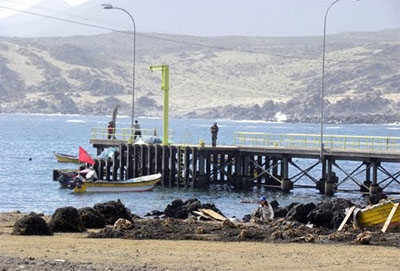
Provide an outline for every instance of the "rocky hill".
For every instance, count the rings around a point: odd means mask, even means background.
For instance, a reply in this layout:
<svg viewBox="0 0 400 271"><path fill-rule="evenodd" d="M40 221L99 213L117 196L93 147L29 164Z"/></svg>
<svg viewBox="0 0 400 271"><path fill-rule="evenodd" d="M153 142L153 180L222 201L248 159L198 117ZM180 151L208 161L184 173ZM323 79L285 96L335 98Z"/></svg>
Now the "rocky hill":
<svg viewBox="0 0 400 271"><path fill-rule="evenodd" d="M295 122L320 122L322 59L322 37L285 37L279 38L257 37L202 37L136 33L135 116L162 116L163 92L161 88L161 72L150 72L149 65L169 64L170 69L170 117L272 120L277 118ZM103 35L42 38L0 38L0 112L101 114L110 115L115 105L120 104L120 114L130 115L132 98L133 34L115 32ZM324 113L326 122L359 123L384 123L399 122L400 115L400 29L376 32L348 33L327 36L325 70Z"/></svg>

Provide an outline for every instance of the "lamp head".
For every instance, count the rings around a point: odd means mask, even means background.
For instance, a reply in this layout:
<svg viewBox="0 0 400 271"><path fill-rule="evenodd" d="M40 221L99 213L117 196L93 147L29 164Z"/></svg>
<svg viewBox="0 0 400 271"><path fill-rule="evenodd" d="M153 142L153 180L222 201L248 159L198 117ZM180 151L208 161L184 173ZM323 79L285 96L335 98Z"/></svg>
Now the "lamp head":
<svg viewBox="0 0 400 271"><path fill-rule="evenodd" d="M104 8L102 9L113 9L114 7L110 4L102 4L100 5Z"/></svg>

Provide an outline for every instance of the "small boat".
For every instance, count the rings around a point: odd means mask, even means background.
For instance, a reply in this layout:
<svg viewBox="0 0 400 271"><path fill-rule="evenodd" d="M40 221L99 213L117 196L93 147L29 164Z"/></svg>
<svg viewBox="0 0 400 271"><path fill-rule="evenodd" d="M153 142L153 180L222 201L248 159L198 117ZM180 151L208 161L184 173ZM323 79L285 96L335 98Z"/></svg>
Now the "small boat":
<svg viewBox="0 0 400 271"><path fill-rule="evenodd" d="M155 184L161 180L161 174L156 174L148 175L121 181L88 181L83 178L75 179L75 183L71 187L73 191L78 193L85 192L139 192L150 191L154 188Z"/></svg>
<svg viewBox="0 0 400 271"><path fill-rule="evenodd" d="M400 199L390 199L388 200L383 200L377 204L368 206L362 209L355 210L353 216L357 225L363 227L382 227L385 223L392 225L400 223L400 208L397 208L400 202Z"/></svg>
<svg viewBox="0 0 400 271"><path fill-rule="evenodd" d="M80 170L74 169L59 169L53 170L53 181L55 181L59 182L61 188L71 188L74 184L76 178L80 178L78 177L81 176L86 179L88 177L87 174L89 174L89 176L93 176L93 178L97 178L96 174L95 176L95 171L87 168L81 168Z"/></svg>
<svg viewBox="0 0 400 271"><path fill-rule="evenodd" d="M60 153L54 152L54 154L58 162L63 163L72 163L79 164L79 157L77 156L71 155Z"/></svg>

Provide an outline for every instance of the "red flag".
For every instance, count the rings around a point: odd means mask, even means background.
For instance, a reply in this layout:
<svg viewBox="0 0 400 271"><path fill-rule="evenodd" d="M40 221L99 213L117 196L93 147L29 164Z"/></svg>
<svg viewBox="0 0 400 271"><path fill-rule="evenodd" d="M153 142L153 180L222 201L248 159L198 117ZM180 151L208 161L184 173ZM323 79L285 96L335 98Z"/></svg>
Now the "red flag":
<svg viewBox="0 0 400 271"><path fill-rule="evenodd" d="M93 158L81 147L79 147L79 161L93 165L95 164L95 162Z"/></svg>

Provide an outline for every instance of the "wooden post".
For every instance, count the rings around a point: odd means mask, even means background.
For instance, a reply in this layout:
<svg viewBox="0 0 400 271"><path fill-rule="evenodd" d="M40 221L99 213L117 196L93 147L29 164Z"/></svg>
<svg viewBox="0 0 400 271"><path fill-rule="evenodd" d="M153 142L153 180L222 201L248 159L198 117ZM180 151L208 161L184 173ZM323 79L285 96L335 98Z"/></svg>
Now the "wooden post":
<svg viewBox="0 0 400 271"><path fill-rule="evenodd" d="M126 160L127 158L126 164L127 168L127 179L129 179L133 178L133 146L132 144L128 144L127 147L127 155Z"/></svg>
<svg viewBox="0 0 400 271"><path fill-rule="evenodd" d="M119 147L119 180L126 180L125 175L124 166L124 162L126 158L125 157L125 153L126 145L122 144ZM114 155L115 157L115 154Z"/></svg>
<svg viewBox="0 0 400 271"><path fill-rule="evenodd" d="M176 157L177 153L176 149L178 149L174 146L169 146L169 163L170 167L169 174L170 187L177 182L176 174L177 164Z"/></svg>
<svg viewBox="0 0 400 271"><path fill-rule="evenodd" d="M117 155L114 154L112 158L112 180L114 181L118 180L118 175L117 175L119 164L117 159Z"/></svg>
<svg viewBox="0 0 400 271"><path fill-rule="evenodd" d="M399 205L399 203L395 203L393 206L391 211L385 222L383 227L381 231L384 233L385 233L389 226L393 217L397 210Z"/></svg>
<svg viewBox="0 0 400 271"><path fill-rule="evenodd" d="M162 150L162 186L165 187L165 183L168 177L168 175L166 174L168 167L168 160L166 152L168 147L166 146L161 146Z"/></svg>
<svg viewBox="0 0 400 271"><path fill-rule="evenodd" d="M137 167L138 163L137 160L138 156L137 152L138 154L137 148L138 150L138 145L132 145L133 149L132 166L132 178L133 178L137 177Z"/></svg>

